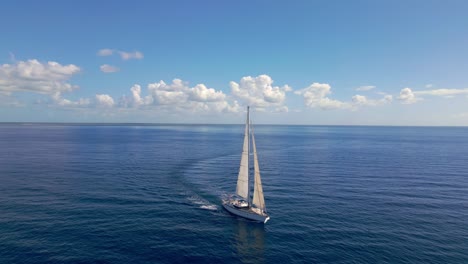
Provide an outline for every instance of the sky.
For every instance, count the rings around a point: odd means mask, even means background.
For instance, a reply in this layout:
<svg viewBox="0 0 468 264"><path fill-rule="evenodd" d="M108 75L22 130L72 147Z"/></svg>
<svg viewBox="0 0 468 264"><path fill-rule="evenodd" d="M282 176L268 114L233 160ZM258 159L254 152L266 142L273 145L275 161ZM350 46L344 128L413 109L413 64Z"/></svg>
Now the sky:
<svg viewBox="0 0 468 264"><path fill-rule="evenodd" d="M406 1L311 1L179 1L19 1L3 1L0 6L0 122L178 123L228 124L244 122L245 108L250 104L254 122L266 124L448 126L468 126L468 1L441 1L420 0Z"/></svg>

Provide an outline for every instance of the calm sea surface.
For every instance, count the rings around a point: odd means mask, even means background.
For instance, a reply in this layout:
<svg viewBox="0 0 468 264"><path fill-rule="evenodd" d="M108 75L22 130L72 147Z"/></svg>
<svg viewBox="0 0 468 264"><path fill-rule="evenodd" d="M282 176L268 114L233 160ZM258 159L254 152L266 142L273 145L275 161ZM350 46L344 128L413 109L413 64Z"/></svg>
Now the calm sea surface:
<svg viewBox="0 0 468 264"><path fill-rule="evenodd" d="M0 129L0 263L332 263L468 263L468 128L379 127L275 126L255 126L255 130L266 203L271 219L265 226L231 216L221 207L221 196L234 191L243 139L243 126L164 125L158 126L132 125L110 126L32 124L1 124Z"/></svg>

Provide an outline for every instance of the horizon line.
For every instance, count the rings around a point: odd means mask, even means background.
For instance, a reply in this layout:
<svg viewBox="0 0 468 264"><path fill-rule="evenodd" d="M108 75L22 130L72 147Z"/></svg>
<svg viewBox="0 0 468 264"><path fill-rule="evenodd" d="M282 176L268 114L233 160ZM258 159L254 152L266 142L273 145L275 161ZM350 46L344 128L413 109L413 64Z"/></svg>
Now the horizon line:
<svg viewBox="0 0 468 264"><path fill-rule="evenodd" d="M10 121L8 122L0 121L0 125L14 125L12 124L21 125L84 125L107 126L116 126L120 125L135 126L199 126L230 126L245 125L242 123L153 123L131 122L56 122L26 121L28 122L20 121ZM468 125L368 125L358 124L354 125L344 124L277 124L259 123L255 123L254 126L304 126L327 127L420 127L422 128L427 127L444 128L444 127L451 128L449 127L458 128L468 128Z"/></svg>

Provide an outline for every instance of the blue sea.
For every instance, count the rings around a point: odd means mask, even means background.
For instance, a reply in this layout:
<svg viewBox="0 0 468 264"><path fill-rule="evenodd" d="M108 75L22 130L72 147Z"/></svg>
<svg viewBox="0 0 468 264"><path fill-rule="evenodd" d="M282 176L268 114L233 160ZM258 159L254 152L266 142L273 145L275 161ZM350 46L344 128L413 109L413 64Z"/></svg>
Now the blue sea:
<svg viewBox="0 0 468 264"><path fill-rule="evenodd" d="M221 206L221 196L235 191L243 137L243 125L172 125L0 124L0 263L322 263L468 263L468 128L441 127L293 126L254 126L266 205L272 219L265 225L244 220L229 214Z"/></svg>

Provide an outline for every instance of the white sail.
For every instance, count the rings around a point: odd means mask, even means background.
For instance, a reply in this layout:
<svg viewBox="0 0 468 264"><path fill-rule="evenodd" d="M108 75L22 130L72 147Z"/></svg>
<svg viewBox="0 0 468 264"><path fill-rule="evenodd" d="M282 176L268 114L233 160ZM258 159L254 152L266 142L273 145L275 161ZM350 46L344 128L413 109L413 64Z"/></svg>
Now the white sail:
<svg viewBox="0 0 468 264"><path fill-rule="evenodd" d="M254 135L252 130L252 142L254 158L254 182L255 180L254 187L253 201L252 203L258 208L266 212L266 208L264 198L262 185L261 181L260 172L257 155Z"/></svg>
<svg viewBox="0 0 468 264"><path fill-rule="evenodd" d="M249 189L248 183L249 157L248 158L249 152L249 128L248 123L247 123L245 127L245 131L243 147L241 160L238 177L237 184L236 193L240 196L247 200L248 200L249 193L248 189ZM248 118L247 117L247 122L248 122Z"/></svg>

